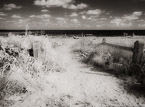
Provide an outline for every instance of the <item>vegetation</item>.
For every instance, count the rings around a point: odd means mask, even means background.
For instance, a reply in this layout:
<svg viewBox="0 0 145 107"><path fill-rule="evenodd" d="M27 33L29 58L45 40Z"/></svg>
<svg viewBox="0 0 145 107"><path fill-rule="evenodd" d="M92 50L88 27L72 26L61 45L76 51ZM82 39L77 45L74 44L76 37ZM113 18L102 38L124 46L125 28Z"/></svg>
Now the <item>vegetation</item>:
<svg viewBox="0 0 145 107"><path fill-rule="evenodd" d="M85 63L93 65L96 68L100 68L104 71L108 72L114 75L127 80L129 80L125 78L127 77L128 78L132 77L132 81L134 84L137 80L137 82L145 84L145 63L144 58L145 60L145 54L143 57L142 55L142 60L140 64L136 65L132 65L132 52L120 49L121 48L115 48L110 46L100 45L102 46L98 45L102 42L98 42L98 40L95 42L94 42L90 40L85 39L80 41L75 45L73 47L74 52L78 54L78 52L81 58L82 58L81 61ZM111 38L109 38L109 43L124 46L129 47L133 47L133 42L136 40L132 39L128 39L125 41L121 39L119 39L120 43L121 44L113 42L114 40ZM100 39L99 41L101 41Z"/></svg>
<svg viewBox="0 0 145 107"><path fill-rule="evenodd" d="M5 107L10 106L14 104L15 99L8 99L12 96L23 96L27 93L30 93L33 89L38 88L38 89L41 87L39 83L44 82L42 78L45 78L45 76L52 72L62 72L62 69L57 62L52 56L53 49L50 42L49 41L46 37L35 37L33 36L29 37L13 36L11 35L10 37L6 38L1 37L1 41L0 60L0 107ZM39 59L34 57L34 52L29 50L34 50L33 47L34 49L33 45L36 40L38 42L40 46L39 55ZM46 53L47 51L47 55Z"/></svg>
<svg viewBox="0 0 145 107"><path fill-rule="evenodd" d="M1 37L0 40L0 107L26 107L30 106L35 107L58 107L83 106L94 106L98 107L98 105L128 105L129 103L132 105L138 105L144 103L143 98L137 99L133 97L127 93L124 93L124 89L120 85L121 82L115 77L113 77L107 73L97 72L91 72L93 70L86 67L74 58L74 53L71 52L72 48L75 53L79 54L79 58L84 62L88 64L94 65L95 68L102 68L102 71L106 71L120 77L127 77L127 81L129 77L135 77L132 75L137 75L136 72L131 72L132 70L137 71L129 66L131 66L131 54L126 51L122 52L117 50L106 47L98 47L102 40L103 39L97 38L93 39L83 38L76 39L70 38L61 38L63 37L52 38L41 36L15 36L11 35L7 38ZM144 71L144 59L142 59L142 62L139 66L139 71ZM124 44L130 44L126 46L131 46L133 42L126 41ZM139 74L140 79L144 78L142 74ZM121 95L123 99L119 99ZM112 37L108 39L113 40ZM132 66L136 68L138 67Z"/></svg>

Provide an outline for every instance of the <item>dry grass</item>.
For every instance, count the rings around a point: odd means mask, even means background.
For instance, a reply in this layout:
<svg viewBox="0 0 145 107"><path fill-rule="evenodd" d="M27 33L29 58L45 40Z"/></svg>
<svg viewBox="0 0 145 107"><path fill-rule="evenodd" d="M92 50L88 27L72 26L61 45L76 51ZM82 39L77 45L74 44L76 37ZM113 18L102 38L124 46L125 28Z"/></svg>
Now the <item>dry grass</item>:
<svg viewBox="0 0 145 107"><path fill-rule="evenodd" d="M16 36L12 36L7 38L1 38L1 45L3 50L0 51L1 57L1 61L0 59L2 69L4 72L0 79L0 107L48 107L68 107L72 106L92 107L92 106L96 107L103 105L129 105L130 101L132 105L136 105L138 101L134 102L135 101L132 96L129 96L119 87L117 82L119 81L117 78L113 77L107 73L94 72L90 69L79 62L73 58L73 53L70 53L72 49L80 53L81 58L88 63L104 67L104 64L106 67L117 66L109 64L113 60L114 63L128 63L128 57L120 57L121 53L115 50L107 51L109 50L100 51L103 49L96 49L97 45L101 42L102 38L82 38L75 40L71 38L52 38L40 36L41 37L31 36L26 37ZM40 42L40 54L37 60L35 57L29 55L28 49L32 48L35 41ZM123 99L119 99L121 95ZM81 42L78 40L83 39ZM114 67L113 67L111 68L119 69ZM115 101L119 104L113 102ZM111 57L114 56L114 59ZM73 45L73 47L69 47ZM124 70L120 71L123 72Z"/></svg>
<svg viewBox="0 0 145 107"><path fill-rule="evenodd" d="M14 98L10 100L8 99L12 96L23 96L24 94L32 92L35 89L40 89L41 87L39 84L42 82L44 82L42 78L45 78L47 74L48 75L53 72L63 72L63 70L59 65L59 61L57 61L57 57L53 57L55 56L53 47L51 42L49 42L48 38L44 37L40 37L30 36L26 37L16 36L11 36L7 38L2 38L1 36L1 44L2 50L0 50L0 64L1 68L0 86L0 105L1 107L5 107L12 106L15 102ZM39 59L36 59L29 54L28 49L30 49L33 47L33 43L37 40L40 44L41 50L40 49Z"/></svg>
<svg viewBox="0 0 145 107"><path fill-rule="evenodd" d="M97 38L88 38L81 40L75 45L73 47L74 52L79 53L80 56L83 56L82 59L83 62L93 65L96 67L100 67L104 69L106 71L114 74L118 76L121 75L131 75L132 72L130 68L132 60L132 56L133 54L131 51L127 50L123 50L119 48L115 48L111 46L103 45L97 45L101 43L103 38L99 38L101 37ZM116 45L122 46L129 47L133 48L134 44L135 41L138 40L141 42L144 42L145 40L145 38L143 37L126 38L120 37L106 37L107 41L107 43L110 43Z"/></svg>

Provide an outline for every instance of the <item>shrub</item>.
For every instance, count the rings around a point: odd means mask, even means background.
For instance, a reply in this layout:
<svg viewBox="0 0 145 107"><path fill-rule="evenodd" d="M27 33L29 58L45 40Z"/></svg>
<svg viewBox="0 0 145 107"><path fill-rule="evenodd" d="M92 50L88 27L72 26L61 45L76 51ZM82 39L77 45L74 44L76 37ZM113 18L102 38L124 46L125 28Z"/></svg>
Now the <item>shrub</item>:
<svg viewBox="0 0 145 107"><path fill-rule="evenodd" d="M2 74L0 80L0 106L2 107L6 107L9 102L11 106L13 104L16 102L12 99L13 100L7 100L12 96L16 95L20 96L26 93L28 93L32 91L41 87L40 84L44 78L52 72L62 72L63 70L60 66L57 59L54 57L53 56L55 55L53 51L53 48L51 48L51 43L47 38L43 37L36 37L32 36L30 37L12 36L14 37L2 38L1 41L2 39L1 44L2 50L0 50L0 65L1 69L0 73ZM34 41L38 41L40 43L39 58L35 59L34 57L29 54L28 50L33 47L32 45Z"/></svg>
<svg viewBox="0 0 145 107"><path fill-rule="evenodd" d="M118 48L114 48L110 46L102 45L100 45L92 43L92 41L88 40L87 42L83 40L82 42L81 40L81 42L77 44L76 49L74 47L74 52L76 52L80 54L80 55L84 54L86 56L82 58L82 61L85 63L93 65L94 67L98 67L103 69L108 72L118 75L127 75L129 74L131 61L132 53L128 51L122 51L122 50Z"/></svg>

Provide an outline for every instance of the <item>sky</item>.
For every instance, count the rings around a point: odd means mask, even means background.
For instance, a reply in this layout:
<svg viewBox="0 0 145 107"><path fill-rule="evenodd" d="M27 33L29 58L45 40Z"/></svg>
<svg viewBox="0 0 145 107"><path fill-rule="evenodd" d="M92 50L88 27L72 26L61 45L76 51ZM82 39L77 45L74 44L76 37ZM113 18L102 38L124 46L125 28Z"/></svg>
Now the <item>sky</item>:
<svg viewBox="0 0 145 107"><path fill-rule="evenodd" d="M145 0L0 0L0 29L7 29L11 30L12 29L17 30L21 29L36 30L66 30L70 30L74 29L79 30L85 29L90 30L96 30L123 29L145 29Z"/></svg>

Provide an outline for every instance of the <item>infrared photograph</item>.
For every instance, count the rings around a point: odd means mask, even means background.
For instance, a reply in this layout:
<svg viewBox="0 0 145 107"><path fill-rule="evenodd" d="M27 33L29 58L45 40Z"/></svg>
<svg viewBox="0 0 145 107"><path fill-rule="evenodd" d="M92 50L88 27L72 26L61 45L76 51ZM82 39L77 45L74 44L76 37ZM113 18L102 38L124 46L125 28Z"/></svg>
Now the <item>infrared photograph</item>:
<svg viewBox="0 0 145 107"><path fill-rule="evenodd" d="M145 0L0 0L0 107L145 107Z"/></svg>

